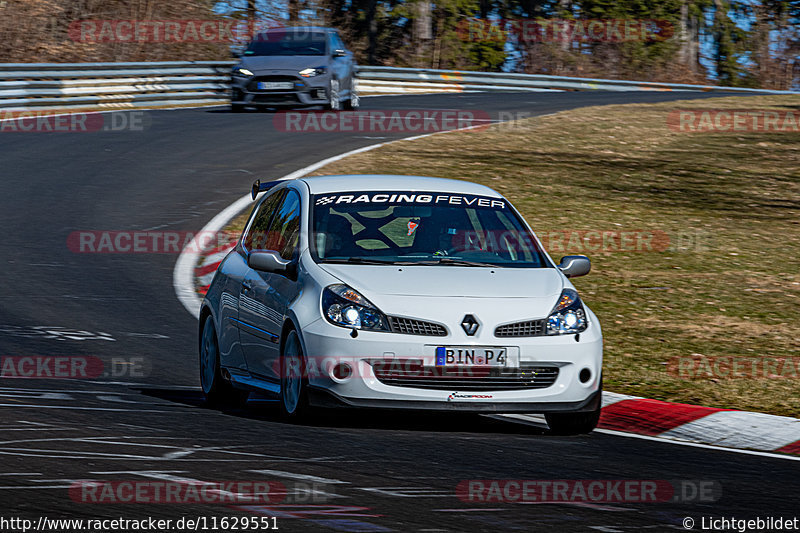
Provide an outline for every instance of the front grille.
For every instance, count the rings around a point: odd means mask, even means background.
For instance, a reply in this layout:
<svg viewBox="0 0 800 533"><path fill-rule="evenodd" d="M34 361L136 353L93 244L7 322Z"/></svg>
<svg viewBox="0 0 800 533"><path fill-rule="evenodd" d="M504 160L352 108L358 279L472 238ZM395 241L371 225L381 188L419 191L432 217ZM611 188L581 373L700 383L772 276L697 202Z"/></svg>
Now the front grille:
<svg viewBox="0 0 800 533"><path fill-rule="evenodd" d="M447 336L447 330L443 325L426 321L401 317L389 316L388 318L392 332L403 334L429 336Z"/></svg>
<svg viewBox="0 0 800 533"><path fill-rule="evenodd" d="M458 367L428 367L420 365L395 364L391 361L379 362L372 362L373 371L380 382L388 385L420 389L460 391L495 391L541 389L551 386L557 379L559 372L559 367L539 366L523 366L518 368Z"/></svg>
<svg viewBox="0 0 800 533"><path fill-rule="evenodd" d="M295 103L299 101L296 95L291 93L285 94L270 94L262 93L253 95L252 103L271 104L269 103L278 104Z"/></svg>
<svg viewBox="0 0 800 533"><path fill-rule="evenodd" d="M544 319L519 322L498 326L495 330L495 337L528 337L541 336L545 334L545 328L546 320Z"/></svg>
<svg viewBox="0 0 800 533"><path fill-rule="evenodd" d="M253 78L248 82L247 87L248 91L253 92L284 92L294 90L294 89L258 89L258 82L280 82L284 83L287 82L292 83L294 88L294 83L298 82L297 78L290 76L258 76Z"/></svg>

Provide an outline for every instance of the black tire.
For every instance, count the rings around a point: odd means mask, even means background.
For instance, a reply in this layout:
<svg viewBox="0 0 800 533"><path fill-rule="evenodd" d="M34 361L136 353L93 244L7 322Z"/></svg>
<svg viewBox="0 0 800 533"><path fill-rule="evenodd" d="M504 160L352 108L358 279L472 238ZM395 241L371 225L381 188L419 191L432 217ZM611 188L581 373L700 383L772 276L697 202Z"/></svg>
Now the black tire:
<svg viewBox="0 0 800 533"><path fill-rule="evenodd" d="M597 426L600 418L600 408L594 411L583 413L546 413L545 417L551 432L558 435L574 435L591 433Z"/></svg>
<svg viewBox="0 0 800 533"><path fill-rule="evenodd" d="M295 330L291 330L284 341L280 361L280 407L282 416L286 419L292 421L298 421L306 417L310 411L308 399L308 385L305 373L305 359L299 337Z"/></svg>
<svg viewBox="0 0 800 533"><path fill-rule="evenodd" d="M354 87L355 83L351 82L350 96L344 104L344 109L350 111L357 111L360 107L360 97L356 88Z"/></svg>
<svg viewBox="0 0 800 533"><path fill-rule="evenodd" d="M546 413L545 417L551 433L559 435L575 435L591 433L598 425L601 413L602 403L602 376L601 374L596 409L588 412L570 413Z"/></svg>
<svg viewBox="0 0 800 533"><path fill-rule="evenodd" d="M233 113L240 113L245 111L245 106L241 104L233 104L233 102L230 106L230 111Z"/></svg>
<svg viewBox="0 0 800 533"><path fill-rule="evenodd" d="M249 396L249 392L234 388L230 383L223 378L220 366L218 340L212 316L208 315L205 320L200 338L199 357L201 386L207 405L215 407L240 407L245 405Z"/></svg>

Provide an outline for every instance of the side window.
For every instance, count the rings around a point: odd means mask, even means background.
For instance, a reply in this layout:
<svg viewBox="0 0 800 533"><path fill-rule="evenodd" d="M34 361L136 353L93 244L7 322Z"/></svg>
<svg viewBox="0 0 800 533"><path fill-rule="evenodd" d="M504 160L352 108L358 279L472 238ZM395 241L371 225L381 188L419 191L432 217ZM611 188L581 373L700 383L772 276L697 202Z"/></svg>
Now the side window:
<svg viewBox="0 0 800 533"><path fill-rule="evenodd" d="M273 250L280 252L281 257L285 259L291 259L299 242L300 226L300 215L301 209L300 198L297 192L289 189L286 195L271 222L268 233L268 237L266 249Z"/></svg>
<svg viewBox="0 0 800 533"><path fill-rule="evenodd" d="M243 242L245 249L249 251L255 249L267 249L268 233L273 216L281 202L286 194L286 190L284 189L272 194L263 200L255 217Z"/></svg>
<svg viewBox="0 0 800 533"><path fill-rule="evenodd" d="M335 49L348 50L338 34L333 32L332 36L333 44L333 49Z"/></svg>

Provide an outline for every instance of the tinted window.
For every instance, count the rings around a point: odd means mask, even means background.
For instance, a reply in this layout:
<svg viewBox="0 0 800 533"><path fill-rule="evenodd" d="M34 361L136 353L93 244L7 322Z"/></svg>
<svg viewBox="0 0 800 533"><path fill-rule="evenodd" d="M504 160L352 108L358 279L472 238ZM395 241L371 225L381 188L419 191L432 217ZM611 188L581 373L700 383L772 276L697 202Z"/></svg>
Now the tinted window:
<svg viewBox="0 0 800 533"><path fill-rule="evenodd" d="M326 37L325 33L293 32L266 33L256 38L249 44L247 49L244 53L245 56L322 56L326 54Z"/></svg>
<svg viewBox="0 0 800 533"><path fill-rule="evenodd" d="M278 251L284 259L291 259L297 246L299 240L300 224L300 199L298 193L290 189L273 217L269 228L266 249Z"/></svg>
<svg viewBox="0 0 800 533"><path fill-rule="evenodd" d="M244 246L246 250L261 249L267 249L267 238L271 220L278 206L286 194L286 190L284 189L273 193L264 199L261 203L246 236L244 240Z"/></svg>
<svg viewBox="0 0 800 533"><path fill-rule="evenodd" d="M356 259L389 262L443 263L442 258L478 262L507 267L546 267L547 263L535 239L505 199L452 193L420 193L412 191L388 191L363 193L340 193L313 196L313 224L312 243L315 259L325 262L351 262Z"/></svg>

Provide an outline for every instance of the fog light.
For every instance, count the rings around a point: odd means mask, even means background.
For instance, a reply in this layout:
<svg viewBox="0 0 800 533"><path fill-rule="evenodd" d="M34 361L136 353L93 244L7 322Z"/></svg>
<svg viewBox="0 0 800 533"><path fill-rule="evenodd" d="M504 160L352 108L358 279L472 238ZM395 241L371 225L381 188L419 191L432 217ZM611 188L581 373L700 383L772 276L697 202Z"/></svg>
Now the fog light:
<svg viewBox="0 0 800 533"><path fill-rule="evenodd" d="M586 383L590 380L592 375L591 371L587 368L585 368L580 371L579 375L579 379L582 383Z"/></svg>
<svg viewBox="0 0 800 533"><path fill-rule="evenodd" d="M333 367L332 372L333 377L340 380L344 380L349 378L352 374L352 369L350 365L346 363L338 363Z"/></svg>

